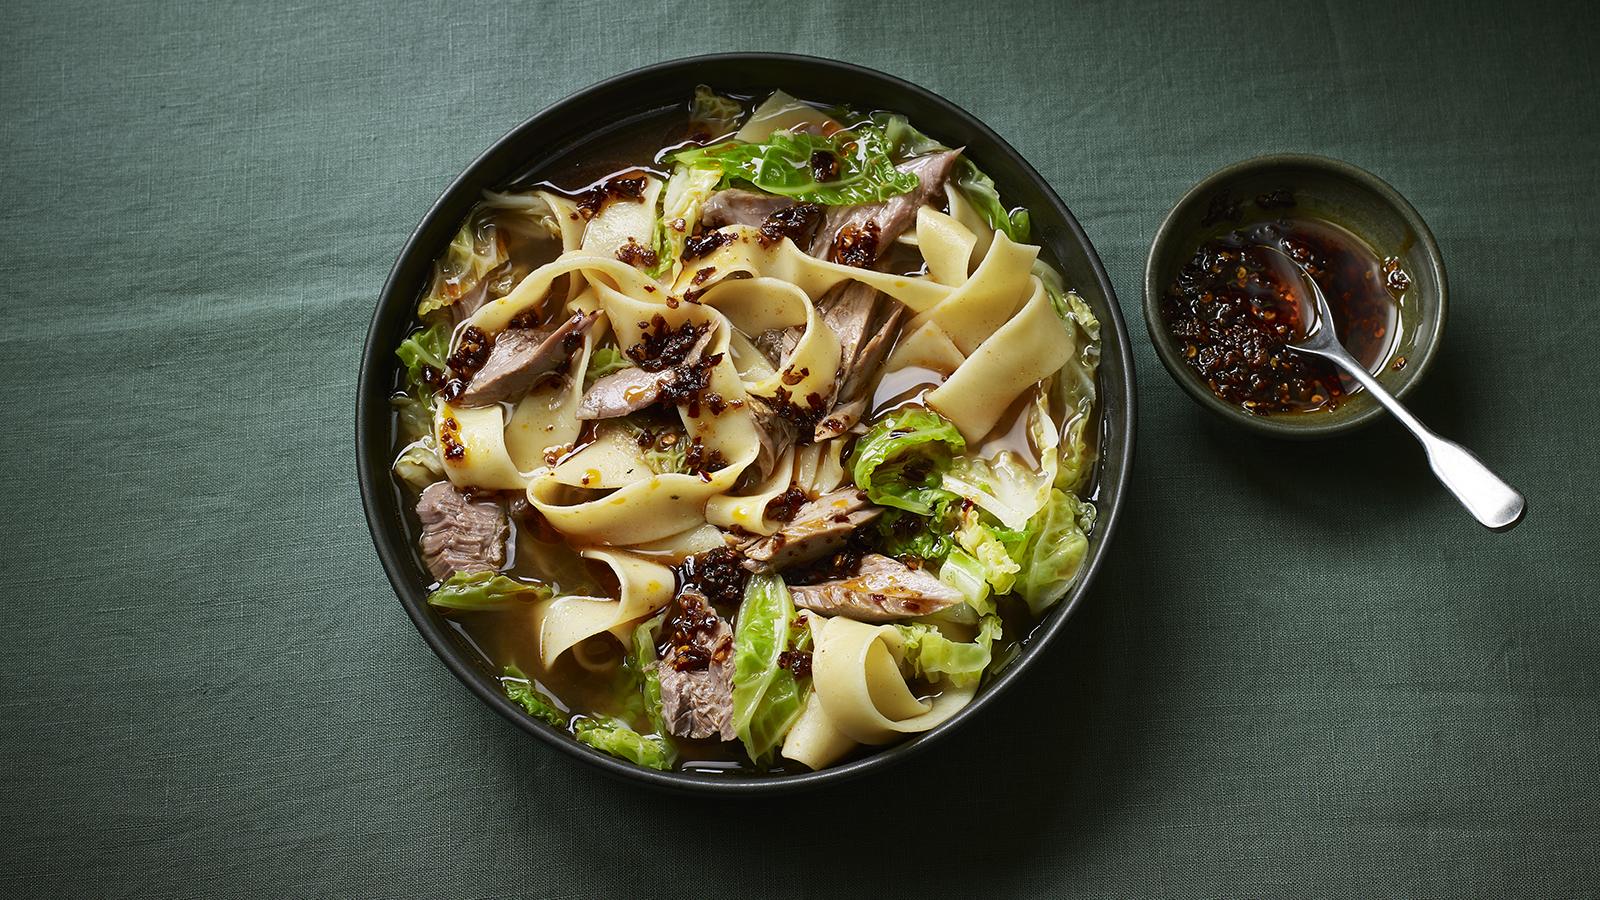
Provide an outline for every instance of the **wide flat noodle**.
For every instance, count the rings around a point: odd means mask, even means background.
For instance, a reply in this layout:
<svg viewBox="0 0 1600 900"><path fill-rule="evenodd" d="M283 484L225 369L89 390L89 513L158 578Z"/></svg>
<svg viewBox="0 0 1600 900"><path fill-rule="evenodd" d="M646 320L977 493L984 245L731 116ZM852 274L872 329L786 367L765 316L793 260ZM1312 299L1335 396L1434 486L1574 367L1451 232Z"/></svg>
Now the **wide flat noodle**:
<svg viewBox="0 0 1600 900"><path fill-rule="evenodd" d="M904 638L893 625L872 625L837 616L818 629L813 659L813 684L832 727L856 742L874 745L886 744L905 734L926 731L948 719L966 705L976 692L976 685L960 689L945 684L941 695L930 701L919 699L911 690L899 668L904 651Z"/></svg>
<svg viewBox="0 0 1600 900"><path fill-rule="evenodd" d="M741 332L736 332L730 335L729 349L736 369L741 377L746 383L759 382L774 376L777 370L763 351Z"/></svg>
<svg viewBox="0 0 1600 900"><path fill-rule="evenodd" d="M948 376L954 372L965 360L965 356L950 338L936 322L929 321L924 323L901 339L886 362L885 372L893 372L912 367L926 369Z"/></svg>
<svg viewBox="0 0 1600 900"><path fill-rule="evenodd" d="M675 563L680 562L688 557L714 549L729 546L732 540L716 526L704 522L696 527L653 541L629 545L629 551L636 554L670 560Z"/></svg>
<svg viewBox="0 0 1600 900"><path fill-rule="evenodd" d="M801 714L785 737L780 752L783 757L800 762L815 770L820 770L840 760L858 746L857 742L837 729L824 708L817 692L809 688ZM827 622L826 618L806 610L800 610L798 614L811 632L813 645L819 640L819 631Z"/></svg>
<svg viewBox="0 0 1600 900"><path fill-rule="evenodd" d="M844 439L836 437L820 442L799 447L796 452L793 482L813 498L833 491L845 481L845 473L841 458Z"/></svg>
<svg viewBox="0 0 1600 900"><path fill-rule="evenodd" d="M601 256L580 250L566 251L554 260L531 272L508 294L486 304L465 321L469 324L489 333L497 333L505 329L512 318L525 311L538 309L545 301L552 285L560 276L572 273L588 280L591 285L613 287L641 296L646 295L645 285L649 285L651 290L658 290L656 283L634 267L612 257Z"/></svg>
<svg viewBox="0 0 1600 900"><path fill-rule="evenodd" d="M858 746L857 742L837 729L828 715L817 692L813 690L807 697L801 714L785 737L780 753L783 757L799 762L814 770L819 770L837 762Z"/></svg>
<svg viewBox="0 0 1600 900"><path fill-rule="evenodd" d="M955 219L928 206L924 206L918 209L915 232L916 241L933 280L952 286L961 284L967 280L976 239L971 231Z"/></svg>
<svg viewBox="0 0 1600 900"><path fill-rule="evenodd" d="M1056 314L1041 283L1034 279L1034 295L1019 313L986 340L943 384L926 394L926 403L955 424L969 444L976 444L992 429L996 421L1023 391L1059 370L1071 357L1076 341Z"/></svg>
<svg viewBox="0 0 1600 900"><path fill-rule="evenodd" d="M949 214L965 227L974 235L975 241L973 248L969 268L987 255L996 232L983 215L979 212L954 183L946 182L945 192Z"/></svg>
<svg viewBox="0 0 1600 900"><path fill-rule="evenodd" d="M545 612L540 626L539 647L541 660L547 668L566 650L595 635L609 632L625 643L632 625L662 608L673 598L675 583L673 571L665 565L631 554L599 549L583 550L584 557L602 562L612 569L620 586L619 599L578 596L561 597L553 601Z"/></svg>
<svg viewBox="0 0 1600 900"><path fill-rule="evenodd" d="M527 479L509 456L505 441L505 416L503 407L497 404L484 407L456 407L440 400L434 416L434 437L441 449L459 445L461 453L454 457L448 452L440 454L447 476L455 486L491 489L521 490L527 485Z"/></svg>
<svg viewBox="0 0 1600 900"><path fill-rule="evenodd" d="M719 333L713 340L708 352L720 358L711 369L706 394L721 397L721 410L709 401L679 406L679 412L690 440L699 440L708 451L714 451L729 462L729 468L741 470L760 455L760 441L752 409L745 394L744 386L728 352L728 326L724 321Z"/></svg>
<svg viewBox="0 0 1600 900"><path fill-rule="evenodd" d="M587 224L578 210L576 203L570 198L546 191L540 191L535 194L544 200L549 206L558 229L564 252L579 249L582 244L583 237Z"/></svg>
<svg viewBox="0 0 1600 900"><path fill-rule="evenodd" d="M832 394L841 358L840 342L837 336L825 323L809 297L794 285L771 278L758 277L721 282L701 297L701 303L721 311L737 329L745 334L758 334L769 330L803 325L803 330L794 347L770 376L756 380L745 379L744 388L747 394L767 398L793 397L802 405L812 394L824 399Z"/></svg>
<svg viewBox="0 0 1600 900"><path fill-rule="evenodd" d="M765 247L756 229L740 225L730 225L718 230L733 236L730 241L688 267L674 286L674 294L681 296L689 292L707 290L709 286L737 274L774 278L798 287L814 301L831 288L845 280L855 280L869 285L901 301L915 313L929 309L950 295L952 288L923 277L895 275L828 262L808 255L787 238Z"/></svg>
<svg viewBox="0 0 1600 900"><path fill-rule="evenodd" d="M547 191L541 191L537 193L549 205L558 228L563 252L575 251L581 248L587 224L573 199ZM578 296L586 285L586 279L579 273L573 273L569 279L567 294L569 300Z"/></svg>
<svg viewBox="0 0 1600 900"><path fill-rule="evenodd" d="M662 188L662 180L653 176L645 176L645 186L640 200L618 199L611 200L588 222L581 245L583 251L597 255L614 257L619 249L631 242L647 248L651 246L656 222L657 201Z"/></svg>
<svg viewBox="0 0 1600 900"><path fill-rule="evenodd" d="M782 523L765 515L768 504L788 489L793 478L795 449L789 447L778 461L768 478L741 494L726 494L709 498L706 511L706 521L718 527L730 529L738 528L753 534L770 535L779 529Z"/></svg>
<svg viewBox="0 0 1600 900"><path fill-rule="evenodd" d="M614 423L608 423L598 429L594 440L584 447L561 461L552 471L552 477L561 484L590 489L616 489L650 477L655 474L646 459L637 439L626 429Z"/></svg>
<svg viewBox="0 0 1600 900"><path fill-rule="evenodd" d="M704 524L706 504L712 497L732 489L743 469L755 459L757 449L753 440L749 453L705 480L697 475L665 473L629 485L601 498L573 501L567 495L571 490L547 471L535 473L528 485L528 500L559 532L581 543L621 546L657 541Z"/></svg>
<svg viewBox="0 0 1600 900"><path fill-rule="evenodd" d="M907 329L915 330L927 322L936 322L964 354L970 354L1008 320L1027 295L1033 263L1039 252L1038 246L1013 243L1005 234L997 234L988 253L975 272L944 300L911 320Z"/></svg>
<svg viewBox="0 0 1600 900"><path fill-rule="evenodd" d="M746 123L734 136L738 140L756 143L767 140L773 132L783 130L803 131L821 135L828 135L841 128L839 123L819 110L804 103L783 91L776 91L754 110Z"/></svg>

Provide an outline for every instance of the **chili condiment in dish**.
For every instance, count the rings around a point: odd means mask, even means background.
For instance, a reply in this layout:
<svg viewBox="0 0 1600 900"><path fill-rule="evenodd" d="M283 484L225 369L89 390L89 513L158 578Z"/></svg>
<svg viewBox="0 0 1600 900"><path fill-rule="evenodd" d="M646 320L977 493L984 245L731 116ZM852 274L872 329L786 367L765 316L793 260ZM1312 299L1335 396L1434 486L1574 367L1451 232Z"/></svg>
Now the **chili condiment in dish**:
<svg viewBox="0 0 1600 900"><path fill-rule="evenodd" d="M1358 385L1327 362L1286 347L1304 334L1307 314L1296 272L1269 246L1281 249L1318 283L1329 301L1337 333L1344 346L1373 373L1389 364L1399 344L1400 307L1411 280L1395 257L1383 257L1358 235L1325 219L1295 213L1234 230L1203 243L1167 288L1161 304L1163 320L1187 365L1197 372L1216 396L1255 414L1307 413L1336 408Z"/></svg>

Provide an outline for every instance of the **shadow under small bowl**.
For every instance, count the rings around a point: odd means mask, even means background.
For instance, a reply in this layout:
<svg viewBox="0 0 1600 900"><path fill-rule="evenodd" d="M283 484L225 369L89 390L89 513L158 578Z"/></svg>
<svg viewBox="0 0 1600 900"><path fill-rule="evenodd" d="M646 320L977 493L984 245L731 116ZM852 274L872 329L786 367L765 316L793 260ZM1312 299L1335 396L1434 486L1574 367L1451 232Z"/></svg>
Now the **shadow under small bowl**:
<svg viewBox="0 0 1600 900"><path fill-rule="evenodd" d="M1403 368L1386 367L1377 376L1381 383L1400 398L1427 373L1443 333L1447 307L1447 283L1442 257L1428 227L1414 208L1389 183L1354 165L1319 156L1284 154L1254 158L1226 167L1203 180L1183 196L1158 228L1146 263L1143 306L1148 332L1160 359L1172 378L1201 405L1224 419L1258 433L1279 438L1318 439L1355 430L1381 417L1385 411L1368 393L1359 391L1347 397L1337 408L1306 413L1254 414L1215 395L1198 373L1185 362L1181 349L1166 327L1161 311L1162 295L1203 242L1240 227L1281 217L1286 210L1259 208L1256 197L1287 190L1296 202L1290 213L1328 220L1363 238L1381 257L1396 256L1412 281L1400 307L1401 336L1391 358L1404 357Z"/></svg>

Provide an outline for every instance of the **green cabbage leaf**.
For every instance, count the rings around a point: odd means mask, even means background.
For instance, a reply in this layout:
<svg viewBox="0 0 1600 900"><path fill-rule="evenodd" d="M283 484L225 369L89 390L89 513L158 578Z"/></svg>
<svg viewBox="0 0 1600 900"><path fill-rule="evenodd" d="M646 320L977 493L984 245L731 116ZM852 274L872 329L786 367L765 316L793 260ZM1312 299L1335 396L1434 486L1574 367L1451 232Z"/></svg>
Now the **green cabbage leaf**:
<svg viewBox="0 0 1600 900"><path fill-rule="evenodd" d="M687 237L696 231L702 206L723 181L722 166L692 166L680 164L674 167L661 193L661 207L653 237L653 246L657 261L646 271L653 277L675 276L681 268L681 259Z"/></svg>
<svg viewBox="0 0 1600 900"><path fill-rule="evenodd" d="M938 574L939 580L963 595L964 604L980 614L995 613L995 606L988 581L988 570L973 556L960 548L951 548L941 562Z"/></svg>
<svg viewBox="0 0 1600 900"><path fill-rule="evenodd" d="M433 390L423 375L423 367L429 367L441 373L446 370L452 331L448 323L441 321L412 333L396 348L396 354L405 368L405 390L408 395L426 403L431 402Z"/></svg>
<svg viewBox="0 0 1600 900"><path fill-rule="evenodd" d="M965 687L976 685L992 660L991 645L1003 632L1003 622L998 616L986 615L981 619L977 636L970 642L953 641L933 625L922 623L903 624L895 626L905 641L902 665L914 675L931 680L944 679L954 686Z"/></svg>
<svg viewBox="0 0 1600 900"><path fill-rule="evenodd" d="M591 354L584 377L585 391L599 379L634 365L632 361L625 357L621 350L613 346L604 346L597 349Z"/></svg>
<svg viewBox="0 0 1600 900"><path fill-rule="evenodd" d="M640 624L633 633L631 653L627 657L629 667L638 680L644 703L644 712L657 734L666 735L667 729L662 709L661 686L657 667L656 636L666 616L665 610L656 616Z"/></svg>
<svg viewBox="0 0 1600 900"><path fill-rule="evenodd" d="M950 468L953 456L965 450L965 442L955 425L935 412L924 407L908 406L891 412L873 423L857 443L851 455L849 467L854 481L874 503L929 517L943 504L947 504L952 495L940 487L944 472Z"/></svg>
<svg viewBox="0 0 1600 900"><path fill-rule="evenodd" d="M1053 490L1050 501L1030 524L1027 543L1022 554L1021 571L1016 583L1017 591L1035 615L1042 613L1061 598L1080 571L1088 549L1087 535L1093 530L1096 514L1095 506L1066 491Z"/></svg>
<svg viewBox="0 0 1600 900"><path fill-rule="evenodd" d="M438 453L434 439L429 432L416 438L401 451L392 466L394 474L407 484L419 490L445 477L443 462Z"/></svg>
<svg viewBox="0 0 1600 900"><path fill-rule="evenodd" d="M915 173L899 171L893 162L881 128L871 124L863 124L851 130L839 131L827 137L803 132L775 131L759 142L732 140L676 152L669 157L671 162L694 169L713 169L721 173L716 185L717 189L743 185L800 202L828 205L852 205L879 202L916 189L921 184ZM832 163L824 181L818 179L818 160Z"/></svg>
<svg viewBox="0 0 1600 900"><path fill-rule="evenodd" d="M1011 450L1002 450L991 457L961 456L943 477L942 487L970 501L987 512L1009 529L1018 530L1026 528L1028 522L1048 501L1051 488L1057 478L1059 433L1049 411L1048 399L1044 391L1037 391L1027 412L1030 443L1038 459L1036 464Z"/></svg>
<svg viewBox="0 0 1600 900"><path fill-rule="evenodd" d="M569 714L560 709L553 700L537 689L529 678L515 665L506 666L499 680L502 688L510 699L522 706L529 715L558 728L565 728L569 720Z"/></svg>
<svg viewBox="0 0 1600 900"><path fill-rule="evenodd" d="M690 107L690 130L712 138L720 137L736 131L744 112L741 105L737 100L719 95L708 86L702 84L696 87Z"/></svg>
<svg viewBox="0 0 1600 900"><path fill-rule="evenodd" d="M986 521L980 511L974 507L964 507L955 536L958 545L971 556L981 569L985 579L996 594L1006 594L1012 590L1021 567L1012 549L1025 543L1025 535Z"/></svg>
<svg viewBox="0 0 1600 900"><path fill-rule="evenodd" d="M952 524L948 511L953 496L938 497L929 516L922 516L900 509L886 509L875 524L879 539L879 552L895 558L913 557L925 560L938 560L944 558L952 546L951 530Z"/></svg>
<svg viewBox="0 0 1600 900"><path fill-rule="evenodd" d="M1006 209L992 179L964 155L957 161L954 173L955 186L992 229L1005 233L1014 242L1027 243L1031 236L1031 214L1024 208ZM907 156L917 156L950 149L917 129L902 115L878 112L872 119L883 132L891 153Z"/></svg>
<svg viewBox="0 0 1600 900"><path fill-rule="evenodd" d="M733 708L732 723L752 762L761 763L768 761L784 736L800 716L809 687L779 663L784 652L808 646L809 630L802 628L799 635L794 634L795 609L787 587L780 575L766 574L751 576L736 618L734 642Z"/></svg>
<svg viewBox="0 0 1600 900"><path fill-rule="evenodd" d="M420 318L451 305L477 287L480 281L510 260L506 246L494 223L493 211L480 207L467 217L442 256L435 263L433 275L428 291L419 303L417 314Z"/></svg>
<svg viewBox="0 0 1600 900"><path fill-rule="evenodd" d="M436 607L466 611L482 611L510 609L520 604L546 599L553 595L550 586L519 581L493 572L455 572L428 595L428 603Z"/></svg>
<svg viewBox="0 0 1600 900"><path fill-rule="evenodd" d="M1067 328L1072 329L1077 339L1077 353L1057 374L1052 387L1058 409L1063 410L1064 424L1058 454L1058 466L1053 485L1064 491L1081 493L1090 480L1095 460L1095 451L1089 426L1095 424L1096 377L1100 353L1100 323L1081 295L1063 289L1059 274L1052 268L1036 262L1033 273L1040 277L1055 310Z"/></svg>
<svg viewBox="0 0 1600 900"><path fill-rule="evenodd" d="M675 761L675 753L665 739L656 735L642 735L619 719L608 718L582 718L573 727L574 737L580 742L617 757L644 767L660 770L670 769Z"/></svg>

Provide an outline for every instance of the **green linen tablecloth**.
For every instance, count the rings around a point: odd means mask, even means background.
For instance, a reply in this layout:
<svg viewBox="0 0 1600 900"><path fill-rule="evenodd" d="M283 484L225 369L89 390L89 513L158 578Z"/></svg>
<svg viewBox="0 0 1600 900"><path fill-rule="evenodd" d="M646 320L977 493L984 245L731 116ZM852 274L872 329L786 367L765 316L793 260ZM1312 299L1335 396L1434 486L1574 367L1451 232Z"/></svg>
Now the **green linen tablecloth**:
<svg viewBox="0 0 1600 900"><path fill-rule="evenodd" d="M1593 5L1394 4L702 3L648 7L611 0L515 7L364 0L327 4L68 2L7 3L0 11L0 242L10 405L0 563L9 592L0 651L0 896L278 897L1009 896L1593 896L1600 888L1600 626L1595 489L1600 427L1593 376L1600 238L1600 114ZM357 358L378 289L406 235L456 171L514 124L579 87L630 68L699 51L803 51L869 65L926 85L984 118L1037 166L1073 208L1102 255L1130 321L1140 380L1139 460L1120 533L1082 612L1023 685L934 752L846 788L761 803L687 800L612 781L527 737L474 699L427 650L385 583L360 512L351 439ZM1156 223L1183 190L1225 162L1281 149L1324 153L1372 169L1404 192L1431 223L1449 265L1453 304L1444 352L1412 401L1424 419L1475 449L1529 495L1530 519L1508 536L1483 532L1432 482L1412 441L1393 423L1312 447L1254 439L1207 417L1156 364L1137 311L1144 258Z"/></svg>

